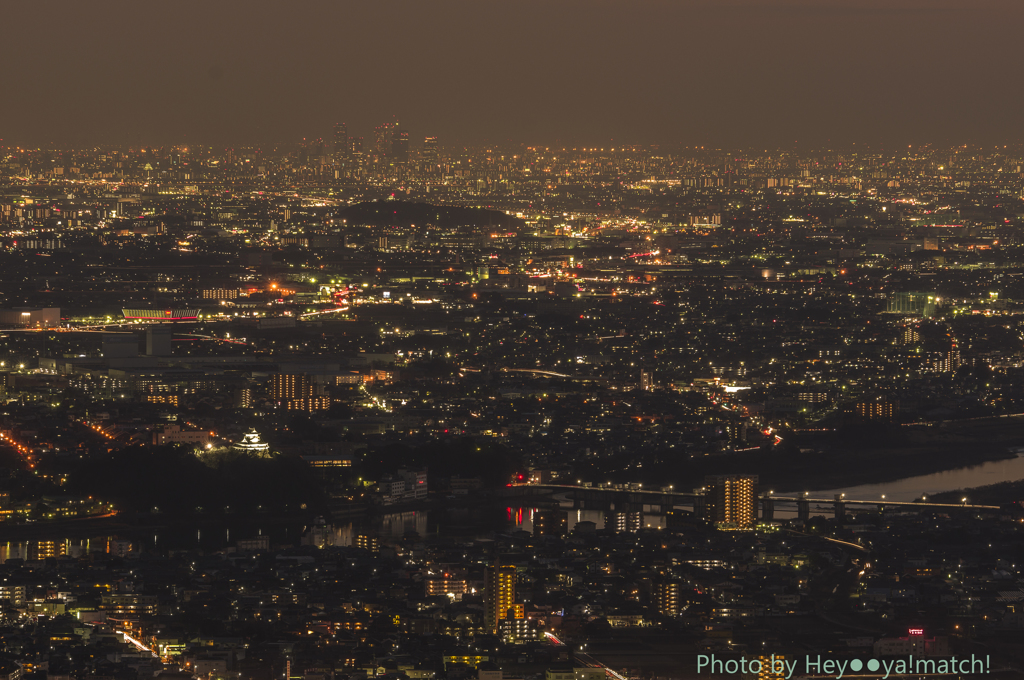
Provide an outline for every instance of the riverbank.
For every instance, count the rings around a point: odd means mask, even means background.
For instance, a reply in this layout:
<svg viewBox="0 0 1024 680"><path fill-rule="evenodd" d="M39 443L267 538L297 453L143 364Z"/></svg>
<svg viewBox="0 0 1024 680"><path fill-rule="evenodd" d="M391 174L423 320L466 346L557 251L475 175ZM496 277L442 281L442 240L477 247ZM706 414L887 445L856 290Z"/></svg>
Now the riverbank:
<svg viewBox="0 0 1024 680"><path fill-rule="evenodd" d="M781 445L737 452L688 455L657 454L637 459L637 453L626 451L606 459L581 459L575 472L576 477L593 482L634 482L687 489L702 486L705 476L729 474L758 475L761 489L781 491L811 491L870 484L879 484L974 466L1015 457L1015 450L1024 446L1024 418L987 418L961 422L902 426L890 423L869 423L840 430L808 430L785 434Z"/></svg>
<svg viewBox="0 0 1024 680"><path fill-rule="evenodd" d="M787 475L784 470L766 472L761 479L761 486L770 485L795 491L812 491L872 484L884 484L909 478L972 467L995 461L1014 459L1017 455L1004 448L985 448L965 449L958 446L934 447L880 449L858 452L841 452L821 455L815 459L806 461L807 469L790 469Z"/></svg>
<svg viewBox="0 0 1024 680"><path fill-rule="evenodd" d="M1024 445L1024 417L995 417L930 425L869 427L859 430L804 435L798 438L801 454L810 451L817 461L804 460L811 466L806 469L796 469L799 463L767 471L761 481L779 485L778 478L786 476L781 488L792 490L819 490L856 486L885 484L905 479L972 467L995 461L1016 458L1016 449Z"/></svg>
<svg viewBox="0 0 1024 680"><path fill-rule="evenodd" d="M227 527L236 527L241 529L290 526L301 527L311 524L315 518L309 513L278 514L268 513L181 515L137 513L121 513L111 516L59 521L20 523L0 523L0 542L12 541L72 539L100 536L117 536L129 538L161 532L176 532L202 530L217 530Z"/></svg>
<svg viewBox="0 0 1024 680"><path fill-rule="evenodd" d="M971 504L994 505L1005 505L1013 503L1018 503L1024 499L1024 480L1014 480L984 486L952 490L932 495L929 500L941 503L959 503L965 496Z"/></svg>

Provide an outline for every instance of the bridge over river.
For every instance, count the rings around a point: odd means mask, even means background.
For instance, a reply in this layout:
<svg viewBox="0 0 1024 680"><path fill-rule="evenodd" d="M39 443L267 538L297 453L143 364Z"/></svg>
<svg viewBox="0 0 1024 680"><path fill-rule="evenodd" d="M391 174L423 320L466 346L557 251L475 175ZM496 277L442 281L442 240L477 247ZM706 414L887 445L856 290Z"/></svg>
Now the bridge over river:
<svg viewBox="0 0 1024 680"><path fill-rule="evenodd" d="M573 509L628 511L639 510L654 513L662 513L675 508L688 508L698 513L704 506L705 495L700 491L653 490L631 485L590 486L589 485L550 484L514 484L502 490L502 495L508 497L546 497L558 494L573 502ZM776 509L795 509L798 519L809 520L812 507L831 506L836 519L842 522L848 509L874 508L881 512L888 508L899 511L929 511L944 512L997 513L1002 510L999 506L957 503L888 501L883 498L871 500L846 498L844 494L837 494L830 498L817 498L810 492L800 495L779 495L769 492L758 496L758 517L767 521L774 520Z"/></svg>

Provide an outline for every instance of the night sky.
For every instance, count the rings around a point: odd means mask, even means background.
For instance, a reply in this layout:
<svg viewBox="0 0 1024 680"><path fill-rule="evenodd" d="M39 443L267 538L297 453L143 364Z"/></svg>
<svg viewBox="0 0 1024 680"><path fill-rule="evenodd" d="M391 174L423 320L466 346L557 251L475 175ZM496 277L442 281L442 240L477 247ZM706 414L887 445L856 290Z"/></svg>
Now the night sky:
<svg viewBox="0 0 1024 680"><path fill-rule="evenodd" d="M1013 143L1020 141L1024 99L1023 0L510 0L506 2L448 0L84 2L56 1L0 3L0 137L5 145L60 146L190 144L232 145L271 144L329 135L333 122L347 121L350 133L369 138L372 126L397 116L416 144L426 135L438 135L443 143L519 143L610 146L631 143L746 145L836 144Z"/></svg>

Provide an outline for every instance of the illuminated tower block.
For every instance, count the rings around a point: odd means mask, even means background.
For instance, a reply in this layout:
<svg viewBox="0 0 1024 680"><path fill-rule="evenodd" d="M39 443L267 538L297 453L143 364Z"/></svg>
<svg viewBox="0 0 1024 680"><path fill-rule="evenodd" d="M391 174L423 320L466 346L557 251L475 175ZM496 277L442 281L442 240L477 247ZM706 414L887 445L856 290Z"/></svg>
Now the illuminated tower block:
<svg viewBox="0 0 1024 680"><path fill-rule="evenodd" d="M732 527L741 528L752 527L756 520L756 492L758 477L749 475L716 475L705 477L705 518L711 522Z"/></svg>
<svg viewBox="0 0 1024 680"><path fill-rule="evenodd" d="M492 633L498 633L502 620L508 618L510 610L518 612L515 608L517 574L515 566L501 566L495 565L487 568L485 576L485 628Z"/></svg>

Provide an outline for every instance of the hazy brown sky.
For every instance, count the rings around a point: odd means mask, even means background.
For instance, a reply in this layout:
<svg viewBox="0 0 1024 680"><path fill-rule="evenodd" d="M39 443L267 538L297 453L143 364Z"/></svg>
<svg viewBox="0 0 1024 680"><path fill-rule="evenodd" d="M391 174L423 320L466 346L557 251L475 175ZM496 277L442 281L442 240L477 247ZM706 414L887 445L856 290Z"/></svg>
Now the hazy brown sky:
<svg viewBox="0 0 1024 680"><path fill-rule="evenodd" d="M1024 53L1019 35L1024 21L1024 0L476 0L377 0L29 1L4 0L0 7L0 136L6 144L49 145L208 143L219 145L284 141L328 135L334 121L347 121L351 134L367 135L373 125L397 115L416 142L429 134L450 142L505 141L602 145L649 142L728 145L836 142L1019 142L1024 91Z"/></svg>

